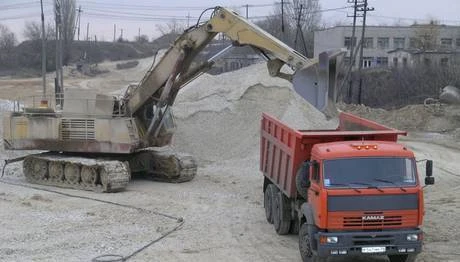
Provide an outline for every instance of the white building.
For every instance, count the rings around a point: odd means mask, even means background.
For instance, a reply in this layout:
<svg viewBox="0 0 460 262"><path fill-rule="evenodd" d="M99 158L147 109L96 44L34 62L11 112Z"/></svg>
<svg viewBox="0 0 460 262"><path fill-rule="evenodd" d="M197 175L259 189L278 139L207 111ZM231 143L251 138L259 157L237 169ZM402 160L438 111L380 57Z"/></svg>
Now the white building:
<svg viewBox="0 0 460 262"><path fill-rule="evenodd" d="M460 26L432 25L415 25L411 26L367 26L363 43L363 67L376 67L380 66L384 67L391 66L392 61L389 52L398 49L414 49L418 48L442 50L460 50ZM349 50L345 58L345 62L350 61L350 49L352 42L352 26L338 26L326 29L315 32L314 43L314 54L316 58L320 52L331 49L346 48ZM357 26L354 41L354 45L360 42L361 34L361 27ZM357 53L355 62L359 60L359 52ZM356 62L355 66L359 65Z"/></svg>
<svg viewBox="0 0 460 262"><path fill-rule="evenodd" d="M388 52L389 55L390 67L396 68L413 67L418 65L429 66L435 66L446 67L454 63L457 64L460 62L460 51L448 50L429 50L407 49L396 49Z"/></svg>

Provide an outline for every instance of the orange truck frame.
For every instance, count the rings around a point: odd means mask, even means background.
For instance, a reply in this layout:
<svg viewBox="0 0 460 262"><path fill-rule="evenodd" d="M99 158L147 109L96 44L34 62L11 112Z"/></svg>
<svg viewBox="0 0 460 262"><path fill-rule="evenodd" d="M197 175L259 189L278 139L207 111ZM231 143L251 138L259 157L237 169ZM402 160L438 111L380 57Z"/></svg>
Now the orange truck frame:
<svg viewBox="0 0 460 262"><path fill-rule="evenodd" d="M264 176L264 205L267 221L274 224L275 231L279 234L298 233L300 253L303 261L324 261L330 256L363 255L388 255L391 262L406 262L413 261L422 248L423 233L421 229L424 213L422 185L417 171L414 153L397 141L399 135L408 135L403 131L395 130L374 122L346 113L341 113L339 117L339 127L335 130L295 130L273 117L263 113L261 128L261 140L260 169ZM432 174L432 161L427 159L425 185L435 184Z"/></svg>

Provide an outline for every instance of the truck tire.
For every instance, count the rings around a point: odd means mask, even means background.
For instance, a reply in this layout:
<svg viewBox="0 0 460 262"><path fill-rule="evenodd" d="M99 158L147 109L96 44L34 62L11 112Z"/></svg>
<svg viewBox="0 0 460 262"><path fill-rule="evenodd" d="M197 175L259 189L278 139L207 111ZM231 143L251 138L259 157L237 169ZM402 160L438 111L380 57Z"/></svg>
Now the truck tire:
<svg viewBox="0 0 460 262"><path fill-rule="evenodd" d="M306 181L309 179L308 170L309 167L307 166L302 165L302 166L298 168L295 179L297 192L299 196L300 196L308 202L308 191L309 185Z"/></svg>
<svg viewBox="0 0 460 262"><path fill-rule="evenodd" d="M264 194L264 205L265 213L267 221L271 224L273 224L273 205L274 193L276 190L277 189L275 185L271 184L269 184L266 188Z"/></svg>
<svg viewBox="0 0 460 262"><path fill-rule="evenodd" d="M282 193L284 192L279 191L275 196L273 204L274 208L273 215L273 222L275 230L279 235L285 235L289 233L290 226L291 222L290 202L288 198Z"/></svg>
<svg viewBox="0 0 460 262"><path fill-rule="evenodd" d="M303 262L325 262L327 261L327 257L319 257L313 253L311 240L314 239L308 234L309 230L308 229L309 225L307 223L303 223L300 228L299 233L299 249L301 257Z"/></svg>
<svg viewBox="0 0 460 262"><path fill-rule="evenodd" d="M296 214L295 218L296 217L295 219L291 220L290 229L289 233L292 234L297 235L299 232L300 222Z"/></svg>
<svg viewBox="0 0 460 262"><path fill-rule="evenodd" d="M416 258L416 255L414 254L408 254L406 255L388 255L390 262L415 262Z"/></svg>

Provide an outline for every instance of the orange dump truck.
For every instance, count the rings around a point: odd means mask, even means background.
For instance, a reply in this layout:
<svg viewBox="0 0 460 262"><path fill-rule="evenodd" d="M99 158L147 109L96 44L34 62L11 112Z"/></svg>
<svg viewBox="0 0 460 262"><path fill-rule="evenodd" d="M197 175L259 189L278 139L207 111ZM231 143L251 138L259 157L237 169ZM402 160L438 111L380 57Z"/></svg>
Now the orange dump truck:
<svg viewBox="0 0 460 262"><path fill-rule="evenodd" d="M413 261L422 248L423 234L421 228L424 212L422 184L417 171L414 153L402 144L397 143L398 136L407 133L346 113L340 113L339 127L335 130L295 130L266 114L262 115L260 168L264 176L264 204L267 221L273 223L277 234L298 233L300 253L303 261L324 261L331 256L364 255L388 255L391 262L402 261ZM432 161L427 159L425 184L434 184L432 173Z"/></svg>

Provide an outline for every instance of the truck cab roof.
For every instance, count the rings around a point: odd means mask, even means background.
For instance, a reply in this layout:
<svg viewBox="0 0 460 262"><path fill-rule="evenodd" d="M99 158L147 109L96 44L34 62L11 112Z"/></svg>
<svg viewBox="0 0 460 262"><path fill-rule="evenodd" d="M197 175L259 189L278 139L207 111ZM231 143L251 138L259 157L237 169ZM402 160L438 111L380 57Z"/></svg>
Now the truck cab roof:
<svg viewBox="0 0 460 262"><path fill-rule="evenodd" d="M409 150L403 145L389 141L377 141L373 140L371 141L344 141L334 142L315 144L312 149L312 154L319 159L334 159L338 158L361 157L372 157L376 156L385 157L385 156L392 157L402 157L413 158L414 156L413 152Z"/></svg>

